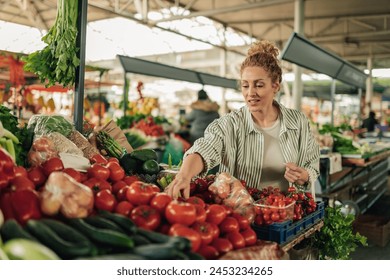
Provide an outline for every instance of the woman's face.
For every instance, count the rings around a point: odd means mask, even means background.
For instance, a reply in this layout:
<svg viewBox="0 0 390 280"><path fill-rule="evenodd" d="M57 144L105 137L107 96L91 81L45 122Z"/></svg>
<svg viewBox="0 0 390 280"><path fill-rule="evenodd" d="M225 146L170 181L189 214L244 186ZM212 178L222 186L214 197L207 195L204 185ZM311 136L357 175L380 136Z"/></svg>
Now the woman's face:
<svg viewBox="0 0 390 280"><path fill-rule="evenodd" d="M259 67L247 67L242 71L241 82L241 88L243 96L248 107L251 112L256 112L260 111L264 108L271 106L273 102L274 95L278 91L279 87L279 83L272 83L271 79L268 74L263 68Z"/></svg>

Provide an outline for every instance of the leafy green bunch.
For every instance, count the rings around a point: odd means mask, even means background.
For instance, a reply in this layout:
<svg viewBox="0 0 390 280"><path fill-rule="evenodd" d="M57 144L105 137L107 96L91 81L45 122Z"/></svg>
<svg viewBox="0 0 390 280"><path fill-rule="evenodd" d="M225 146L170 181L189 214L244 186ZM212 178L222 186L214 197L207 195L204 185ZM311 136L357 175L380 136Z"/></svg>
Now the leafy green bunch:
<svg viewBox="0 0 390 280"><path fill-rule="evenodd" d="M341 212L341 206L333 207L328 206L325 210L324 226L314 236L313 246L319 250L319 259L347 260L351 259L350 254L356 250L359 245L367 246L367 238L359 234L353 232L353 223L355 219L355 216L351 214L345 215Z"/></svg>
<svg viewBox="0 0 390 280"><path fill-rule="evenodd" d="M42 41L48 45L43 49L32 53L22 59L26 62L24 69L38 75L42 83L47 82L46 87L51 86L58 83L65 87L74 85L75 79L75 74L76 68L79 64L79 59L77 55L78 48L76 47L77 29L78 0L57 0L57 13L55 23L50 29L46 35L42 37Z"/></svg>

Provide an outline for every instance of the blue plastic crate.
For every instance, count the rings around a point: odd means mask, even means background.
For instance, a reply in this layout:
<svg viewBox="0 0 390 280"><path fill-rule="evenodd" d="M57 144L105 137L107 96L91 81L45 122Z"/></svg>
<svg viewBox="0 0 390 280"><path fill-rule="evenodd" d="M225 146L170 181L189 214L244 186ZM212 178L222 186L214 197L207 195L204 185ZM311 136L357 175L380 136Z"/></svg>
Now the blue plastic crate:
<svg viewBox="0 0 390 280"><path fill-rule="evenodd" d="M300 233L305 230L309 228L316 223L321 219L323 219L325 212L324 202L320 201L322 202L317 202L317 210L310 214L295 222L291 221L291 220L280 223L274 223L270 225L266 226L260 226L252 224L252 227L255 231L257 235L258 239L277 242L281 245L291 240Z"/></svg>

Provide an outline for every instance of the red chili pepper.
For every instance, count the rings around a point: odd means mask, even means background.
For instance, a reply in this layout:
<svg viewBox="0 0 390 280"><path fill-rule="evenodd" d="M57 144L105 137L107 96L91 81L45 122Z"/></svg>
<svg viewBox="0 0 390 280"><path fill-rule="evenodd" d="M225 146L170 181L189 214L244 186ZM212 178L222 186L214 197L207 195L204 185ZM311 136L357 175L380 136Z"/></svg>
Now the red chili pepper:
<svg viewBox="0 0 390 280"><path fill-rule="evenodd" d="M37 193L35 190L27 189L20 190L15 190L17 191L10 190L2 194L0 198L0 206L3 212L5 220L12 219L16 219L20 224L24 225L28 220L33 219L39 219L42 215L40 209L39 198Z"/></svg>

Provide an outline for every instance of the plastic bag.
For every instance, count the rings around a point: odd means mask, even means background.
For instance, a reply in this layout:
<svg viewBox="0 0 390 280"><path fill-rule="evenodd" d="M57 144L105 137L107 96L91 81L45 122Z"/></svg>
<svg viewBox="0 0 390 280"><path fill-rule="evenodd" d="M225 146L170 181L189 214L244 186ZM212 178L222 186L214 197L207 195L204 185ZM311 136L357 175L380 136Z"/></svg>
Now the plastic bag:
<svg viewBox="0 0 390 280"><path fill-rule="evenodd" d="M239 180L227 173L224 172L217 175L213 184L210 185L208 189L213 193L215 202L221 204L225 205L232 208L234 212L242 215L246 217L252 223L255 217L255 213L254 200Z"/></svg>
<svg viewBox="0 0 390 280"><path fill-rule="evenodd" d="M79 183L67 174L63 172L52 172L49 176L45 184L43 189L40 193L40 205L42 213L46 215L51 216L61 213L64 217L71 218L83 218L88 216L93 211L94 199L92 190L83 184Z"/></svg>
<svg viewBox="0 0 390 280"><path fill-rule="evenodd" d="M31 147L27 155L27 161L30 166L38 166L49 159L54 157L58 157L58 153L55 147L53 142L49 138L45 136L41 136L41 137L36 138L33 142Z"/></svg>
<svg viewBox="0 0 390 280"><path fill-rule="evenodd" d="M33 131L35 136L40 136L52 133L53 132L57 132L67 137L69 136L71 132L75 129L74 125L67 119L61 115L33 115L28 122L27 129Z"/></svg>
<svg viewBox="0 0 390 280"><path fill-rule="evenodd" d="M47 137L53 142L56 149L58 153L66 153L75 155L82 156L84 155L82 150L74 143L63 135L57 132L53 132L45 136Z"/></svg>

